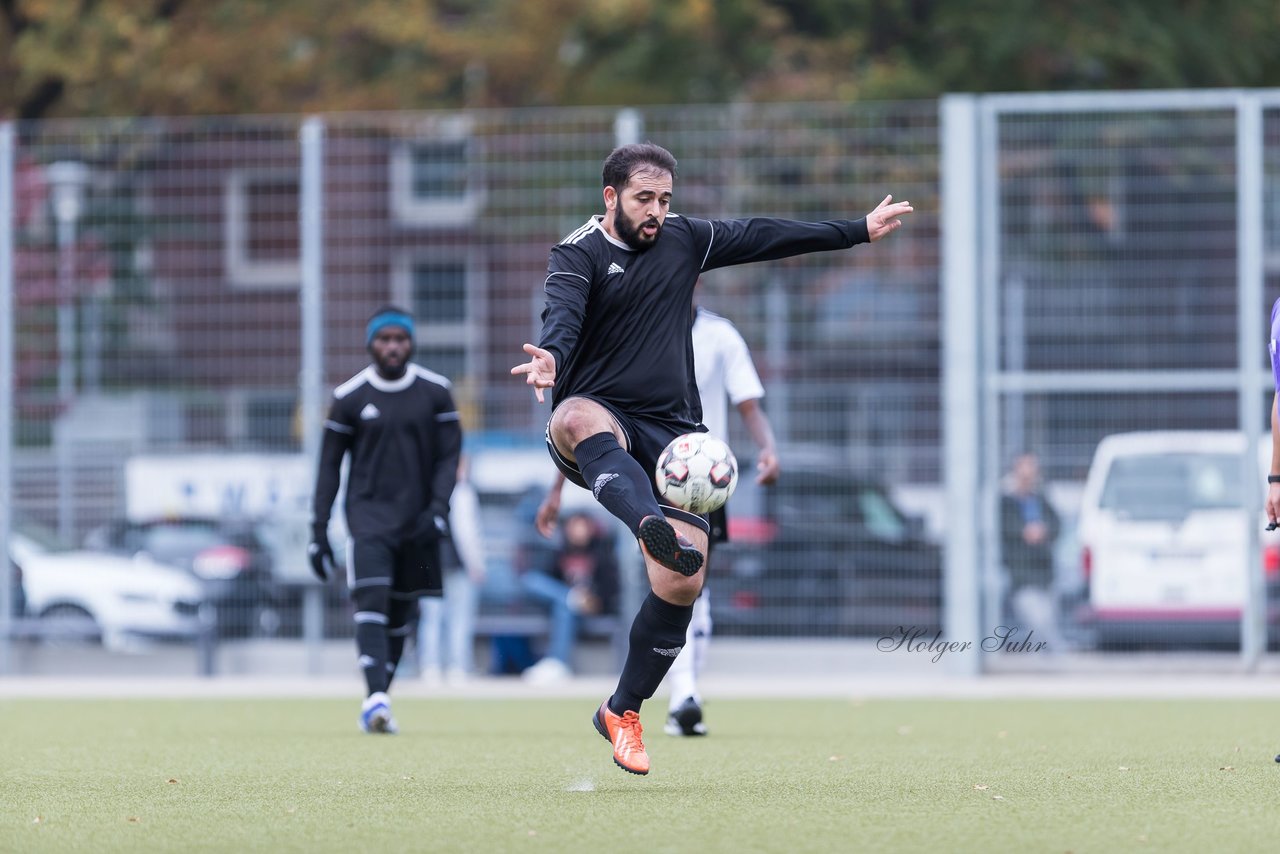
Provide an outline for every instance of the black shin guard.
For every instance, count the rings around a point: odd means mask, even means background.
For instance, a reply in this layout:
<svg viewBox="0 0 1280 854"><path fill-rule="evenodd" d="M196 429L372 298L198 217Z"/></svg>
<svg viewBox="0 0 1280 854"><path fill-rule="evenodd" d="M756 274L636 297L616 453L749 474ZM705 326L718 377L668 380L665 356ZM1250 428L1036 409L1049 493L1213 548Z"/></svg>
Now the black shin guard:
<svg viewBox="0 0 1280 854"><path fill-rule="evenodd" d="M581 440L573 451L578 467L598 502L619 519L635 534L643 518L653 515L661 515L662 511L653 493L652 476L644 471L643 467L621 447L612 433L602 432Z"/></svg>
<svg viewBox="0 0 1280 854"><path fill-rule="evenodd" d="M616 691L607 703L615 714L622 714L628 710L638 711L643 701L652 697L682 648L693 611L693 605L682 606L669 603L650 592L642 603L631 628L628 653Z"/></svg>
<svg viewBox="0 0 1280 854"><path fill-rule="evenodd" d="M387 634L388 640L388 655L386 664L387 676L386 690L389 690L402 657L407 638L415 632L418 620L418 601L416 597L397 598L399 594L392 593Z"/></svg>
<svg viewBox="0 0 1280 854"><path fill-rule="evenodd" d="M389 684L388 671L390 648L388 633L390 587L383 585L358 588L352 593L356 608L355 617L356 627L355 634L360 666L365 677L368 693L385 692Z"/></svg>

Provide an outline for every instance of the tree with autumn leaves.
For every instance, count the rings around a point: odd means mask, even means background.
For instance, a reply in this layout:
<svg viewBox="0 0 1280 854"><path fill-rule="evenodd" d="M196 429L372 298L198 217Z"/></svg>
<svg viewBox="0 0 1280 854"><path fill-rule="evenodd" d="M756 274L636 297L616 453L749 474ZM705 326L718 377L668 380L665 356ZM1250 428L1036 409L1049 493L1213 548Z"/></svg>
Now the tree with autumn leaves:
<svg viewBox="0 0 1280 854"><path fill-rule="evenodd" d="M710 103L734 100L855 100L933 97L943 92L1267 86L1280 79L1280 19L1271 0L1143 0L1052 3L1030 0L363 0L0 0L0 118L271 113L556 105Z"/></svg>

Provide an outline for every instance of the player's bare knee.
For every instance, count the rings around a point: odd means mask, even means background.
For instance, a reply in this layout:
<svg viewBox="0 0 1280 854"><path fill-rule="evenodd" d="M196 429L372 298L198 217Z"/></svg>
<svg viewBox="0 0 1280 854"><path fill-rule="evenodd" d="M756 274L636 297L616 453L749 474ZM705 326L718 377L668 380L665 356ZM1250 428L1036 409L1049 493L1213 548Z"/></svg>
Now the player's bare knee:
<svg viewBox="0 0 1280 854"><path fill-rule="evenodd" d="M647 561L650 584L655 594L667 601L677 605L690 605L699 597L705 578L705 572L701 570L693 576L683 576L655 562Z"/></svg>
<svg viewBox="0 0 1280 854"><path fill-rule="evenodd" d="M571 398L558 405L551 419L550 428L552 439L563 452L569 451L584 439L602 432L610 432L618 437L619 433L617 425L606 409L599 404L584 398Z"/></svg>

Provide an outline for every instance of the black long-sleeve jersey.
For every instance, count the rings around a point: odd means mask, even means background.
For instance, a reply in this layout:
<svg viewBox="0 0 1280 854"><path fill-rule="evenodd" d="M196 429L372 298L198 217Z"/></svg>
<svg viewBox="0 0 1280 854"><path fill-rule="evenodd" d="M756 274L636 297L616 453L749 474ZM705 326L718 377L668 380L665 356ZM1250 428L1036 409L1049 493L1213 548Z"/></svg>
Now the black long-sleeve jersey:
<svg viewBox="0 0 1280 854"><path fill-rule="evenodd" d="M461 428L448 379L412 363L399 380L383 380L372 365L335 389L324 437L316 483L313 524L326 527L339 486L342 457L350 452L345 503L347 526L353 537L387 536L404 537L415 533L429 507L444 513L455 485L461 445Z"/></svg>
<svg viewBox="0 0 1280 854"><path fill-rule="evenodd" d="M695 423L702 419L694 375L691 337L693 289L701 272L727 266L778 259L806 253L847 248L870 240L865 219L811 222L764 218L705 220L668 214L657 242L643 252L635 250L606 233L598 214L551 249L545 287L546 298L539 346L554 354L556 365L553 406L573 395L587 395L609 402L624 412Z"/></svg>

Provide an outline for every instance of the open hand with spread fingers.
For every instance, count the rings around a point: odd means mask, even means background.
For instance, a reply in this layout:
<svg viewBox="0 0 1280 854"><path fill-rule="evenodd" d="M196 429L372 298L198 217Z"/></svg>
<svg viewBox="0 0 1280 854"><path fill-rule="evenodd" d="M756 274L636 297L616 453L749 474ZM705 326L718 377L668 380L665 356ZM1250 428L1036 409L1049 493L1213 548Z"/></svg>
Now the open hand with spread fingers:
<svg viewBox="0 0 1280 854"><path fill-rule="evenodd" d="M533 386L539 403L544 402L544 390L554 386L556 371L555 357L551 352L528 343L523 345L524 352L530 356L530 361L513 367L510 372L513 375L526 374L526 384Z"/></svg>
<svg viewBox="0 0 1280 854"><path fill-rule="evenodd" d="M893 203L893 195L887 195L881 203L871 212L866 216L869 238L872 242L876 241L900 227L902 223L901 216L912 213L914 209L908 201L904 201Z"/></svg>

